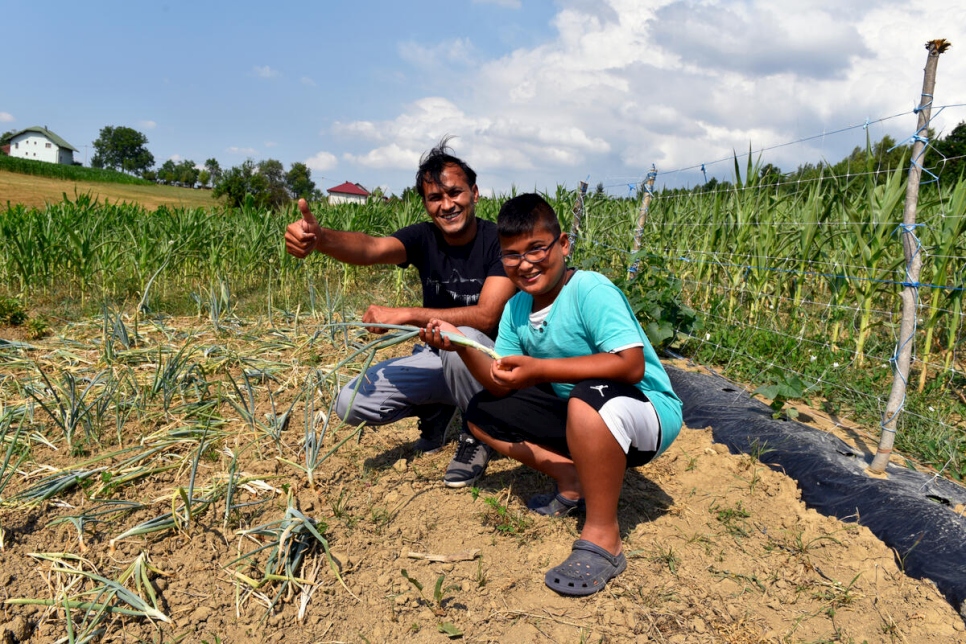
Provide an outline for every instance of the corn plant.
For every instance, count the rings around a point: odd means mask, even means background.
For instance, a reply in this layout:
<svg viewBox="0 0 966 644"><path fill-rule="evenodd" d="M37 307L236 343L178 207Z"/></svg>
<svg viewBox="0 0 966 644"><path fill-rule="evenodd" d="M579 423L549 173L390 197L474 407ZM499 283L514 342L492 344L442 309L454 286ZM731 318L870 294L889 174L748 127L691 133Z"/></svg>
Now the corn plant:
<svg viewBox="0 0 966 644"><path fill-rule="evenodd" d="M922 367L918 384L919 392L923 391L928 374L934 336L941 317L948 316L947 328L953 331L947 335L945 370L949 369L955 344L955 331L962 314L962 299L964 283L966 276L966 266L960 265L957 276L956 261L962 257L963 239L966 235L966 182L959 182L952 191L942 208L943 215L937 228L931 231L932 243L924 249L928 254L924 265L925 271L920 281L932 283L927 316L924 322L925 335L921 353Z"/></svg>

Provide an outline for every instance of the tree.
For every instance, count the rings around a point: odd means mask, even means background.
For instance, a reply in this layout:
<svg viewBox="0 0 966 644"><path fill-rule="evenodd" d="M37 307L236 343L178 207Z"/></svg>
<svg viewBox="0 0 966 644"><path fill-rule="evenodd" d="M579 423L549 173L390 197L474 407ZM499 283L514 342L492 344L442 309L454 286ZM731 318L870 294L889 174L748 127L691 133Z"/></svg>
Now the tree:
<svg viewBox="0 0 966 644"><path fill-rule="evenodd" d="M258 163L257 168L258 172L266 181L265 191L263 195L256 195L256 199L260 204L275 207L281 206L290 201L290 197L286 185L286 177L283 164L279 161L274 159L268 159Z"/></svg>
<svg viewBox="0 0 966 644"><path fill-rule="evenodd" d="M944 138L936 142L934 148L941 156L940 160L935 164L943 174L943 179L950 178L956 182L966 169L966 121L962 121Z"/></svg>
<svg viewBox="0 0 966 644"><path fill-rule="evenodd" d="M213 185L218 183L222 177L222 170L218 161L214 158L210 158L205 161L204 167L210 175L210 179Z"/></svg>
<svg viewBox="0 0 966 644"><path fill-rule="evenodd" d="M210 172L206 169L199 171L198 176L198 181L202 187L208 187L211 180L211 176Z"/></svg>
<svg viewBox="0 0 966 644"><path fill-rule="evenodd" d="M238 207L244 203L247 194L254 194L255 165L253 159L248 159L239 166L235 166L224 172L214 186L213 197L218 198L225 197L229 206Z"/></svg>
<svg viewBox="0 0 966 644"><path fill-rule="evenodd" d="M121 126L117 127L107 126L102 128L98 139L93 142L95 153L91 161L92 167L120 170L129 173L139 175L154 165L154 157L146 148L148 141L145 135L131 128Z"/></svg>
<svg viewBox="0 0 966 644"><path fill-rule="evenodd" d="M285 177L287 187L295 198L311 198L315 191L316 187L315 182L311 180L311 170L303 163L297 162L293 163Z"/></svg>
<svg viewBox="0 0 966 644"><path fill-rule="evenodd" d="M198 180L199 171L194 161L188 160L183 160L176 165L176 181L186 187L193 187Z"/></svg>
<svg viewBox="0 0 966 644"><path fill-rule="evenodd" d="M781 169L773 164L769 163L759 169L760 185L773 185L781 183L782 179L782 173Z"/></svg>
<svg viewBox="0 0 966 644"><path fill-rule="evenodd" d="M162 183L170 185L177 181L177 176L178 172L176 164L172 159L169 159L163 163L159 169L157 175L159 179Z"/></svg>

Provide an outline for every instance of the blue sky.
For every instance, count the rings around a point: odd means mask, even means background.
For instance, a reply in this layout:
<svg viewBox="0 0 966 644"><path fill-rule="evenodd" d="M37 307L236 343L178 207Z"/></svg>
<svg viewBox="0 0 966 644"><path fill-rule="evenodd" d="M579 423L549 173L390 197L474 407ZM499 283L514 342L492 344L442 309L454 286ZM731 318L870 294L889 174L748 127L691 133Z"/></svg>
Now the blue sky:
<svg viewBox="0 0 966 644"><path fill-rule="evenodd" d="M919 98L926 41L943 36L954 44L940 59L935 102L949 107L936 118L936 126L948 131L966 115L966 3L949 0L801 0L793 4L762 0L559 0L555 1L501 0L310 2L161 2L2 0L5 56L0 57L0 132L45 124L80 150L79 160L92 156L90 145L104 125L133 127L146 135L158 166L167 159L218 160L225 169L249 158L307 162L323 190L347 180L398 194L412 182L419 156L444 134L453 135L452 148L477 170L484 193L574 186L581 179L604 183L610 193L625 194L655 163L661 186L701 183L701 163L712 177L730 178L732 152L763 149L762 160L792 171L799 163L839 159L866 140L862 129L784 147L780 144L898 114L908 114ZM871 125L874 140L887 133L901 140L914 133L916 117L909 115Z"/></svg>

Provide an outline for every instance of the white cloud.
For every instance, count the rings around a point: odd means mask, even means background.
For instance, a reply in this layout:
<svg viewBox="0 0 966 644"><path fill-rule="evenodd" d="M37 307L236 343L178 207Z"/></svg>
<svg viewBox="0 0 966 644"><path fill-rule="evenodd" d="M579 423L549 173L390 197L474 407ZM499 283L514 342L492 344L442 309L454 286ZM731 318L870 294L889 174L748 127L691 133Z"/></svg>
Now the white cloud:
<svg viewBox="0 0 966 644"><path fill-rule="evenodd" d="M467 66L472 64L476 61L478 56L472 42L468 39L459 38L438 43L432 46L425 46L411 41L400 43L399 52L402 59L414 65L426 68L438 68L441 64L452 63Z"/></svg>
<svg viewBox="0 0 966 644"><path fill-rule="evenodd" d="M143 120L138 122L139 127L150 130L156 128L157 124L154 120Z"/></svg>
<svg viewBox="0 0 966 644"><path fill-rule="evenodd" d="M332 153L321 151L304 161L305 165L312 170L323 172L333 169L338 166L338 160Z"/></svg>
<svg viewBox="0 0 966 644"><path fill-rule="evenodd" d="M0 122L8 123L16 120L12 114L5 112L0 112Z"/></svg>
<svg viewBox="0 0 966 644"><path fill-rule="evenodd" d="M377 127L375 123L367 121L357 121L349 123L335 122L332 127L332 132L338 134L346 136L348 138L358 138L370 140L379 141L383 139L383 134ZM326 136L327 132L324 131L319 133Z"/></svg>
<svg viewBox="0 0 966 644"><path fill-rule="evenodd" d="M181 155L175 154L167 158L170 160L176 163L180 162L183 158Z"/></svg>
<svg viewBox="0 0 966 644"><path fill-rule="evenodd" d="M304 76L300 78L300 80L301 84L313 87L317 85L315 81L311 78L306 76Z"/></svg>
<svg viewBox="0 0 966 644"><path fill-rule="evenodd" d="M473 0L473 4L490 4L513 9L521 9L521 0Z"/></svg>
<svg viewBox="0 0 966 644"><path fill-rule="evenodd" d="M936 36L933 25L966 25L966 5L949 1L909 0L845 3L834 0L807 0L788 6L764 0L601 0L558 0L553 38L487 61L468 39L403 44L399 51L406 61L430 69L435 80L445 79L446 94L414 100L389 119L336 122L330 133L363 147L344 158L368 168L412 170L421 154L446 134L457 135L451 146L498 190L512 184L546 187L590 174L593 181L613 179L615 185L644 175L654 162L661 173L708 164L709 176L730 177L733 154L776 145L911 110L919 96L926 53L922 44ZM761 160L791 170L801 163L841 158L866 139L861 129L855 133L771 150ZM966 94L966 58L946 53L940 60L935 103L962 103ZM915 117L909 117L870 132L876 139L888 133L901 141L915 129ZM966 109L949 110L935 122L945 132L966 118Z"/></svg>
<svg viewBox="0 0 966 644"><path fill-rule="evenodd" d="M264 79L268 79L276 77L280 74L278 71L266 65L267 66L254 66L252 69L253 74L257 77Z"/></svg>
<svg viewBox="0 0 966 644"><path fill-rule="evenodd" d="M271 141L267 141L263 143L266 148L273 148L278 146L277 142Z"/></svg>
<svg viewBox="0 0 966 644"><path fill-rule="evenodd" d="M245 147L231 146L226 149L227 152L234 154L241 155L252 156L256 154L256 149L249 147Z"/></svg>
<svg viewBox="0 0 966 644"><path fill-rule="evenodd" d="M422 150L404 148L395 143L389 145L374 149L363 155L355 155L347 153L343 156L349 162L369 168L378 169L411 169L417 167Z"/></svg>

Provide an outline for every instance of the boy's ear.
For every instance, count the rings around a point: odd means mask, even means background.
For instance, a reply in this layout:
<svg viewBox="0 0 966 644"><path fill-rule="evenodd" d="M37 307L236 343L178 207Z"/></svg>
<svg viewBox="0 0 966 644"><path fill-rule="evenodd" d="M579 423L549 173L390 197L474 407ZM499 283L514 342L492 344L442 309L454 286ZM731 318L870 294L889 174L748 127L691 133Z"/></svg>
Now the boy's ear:
<svg viewBox="0 0 966 644"><path fill-rule="evenodd" d="M562 231L561 235L561 239L559 243L561 247L564 257L568 257L571 251L570 238L568 233Z"/></svg>

